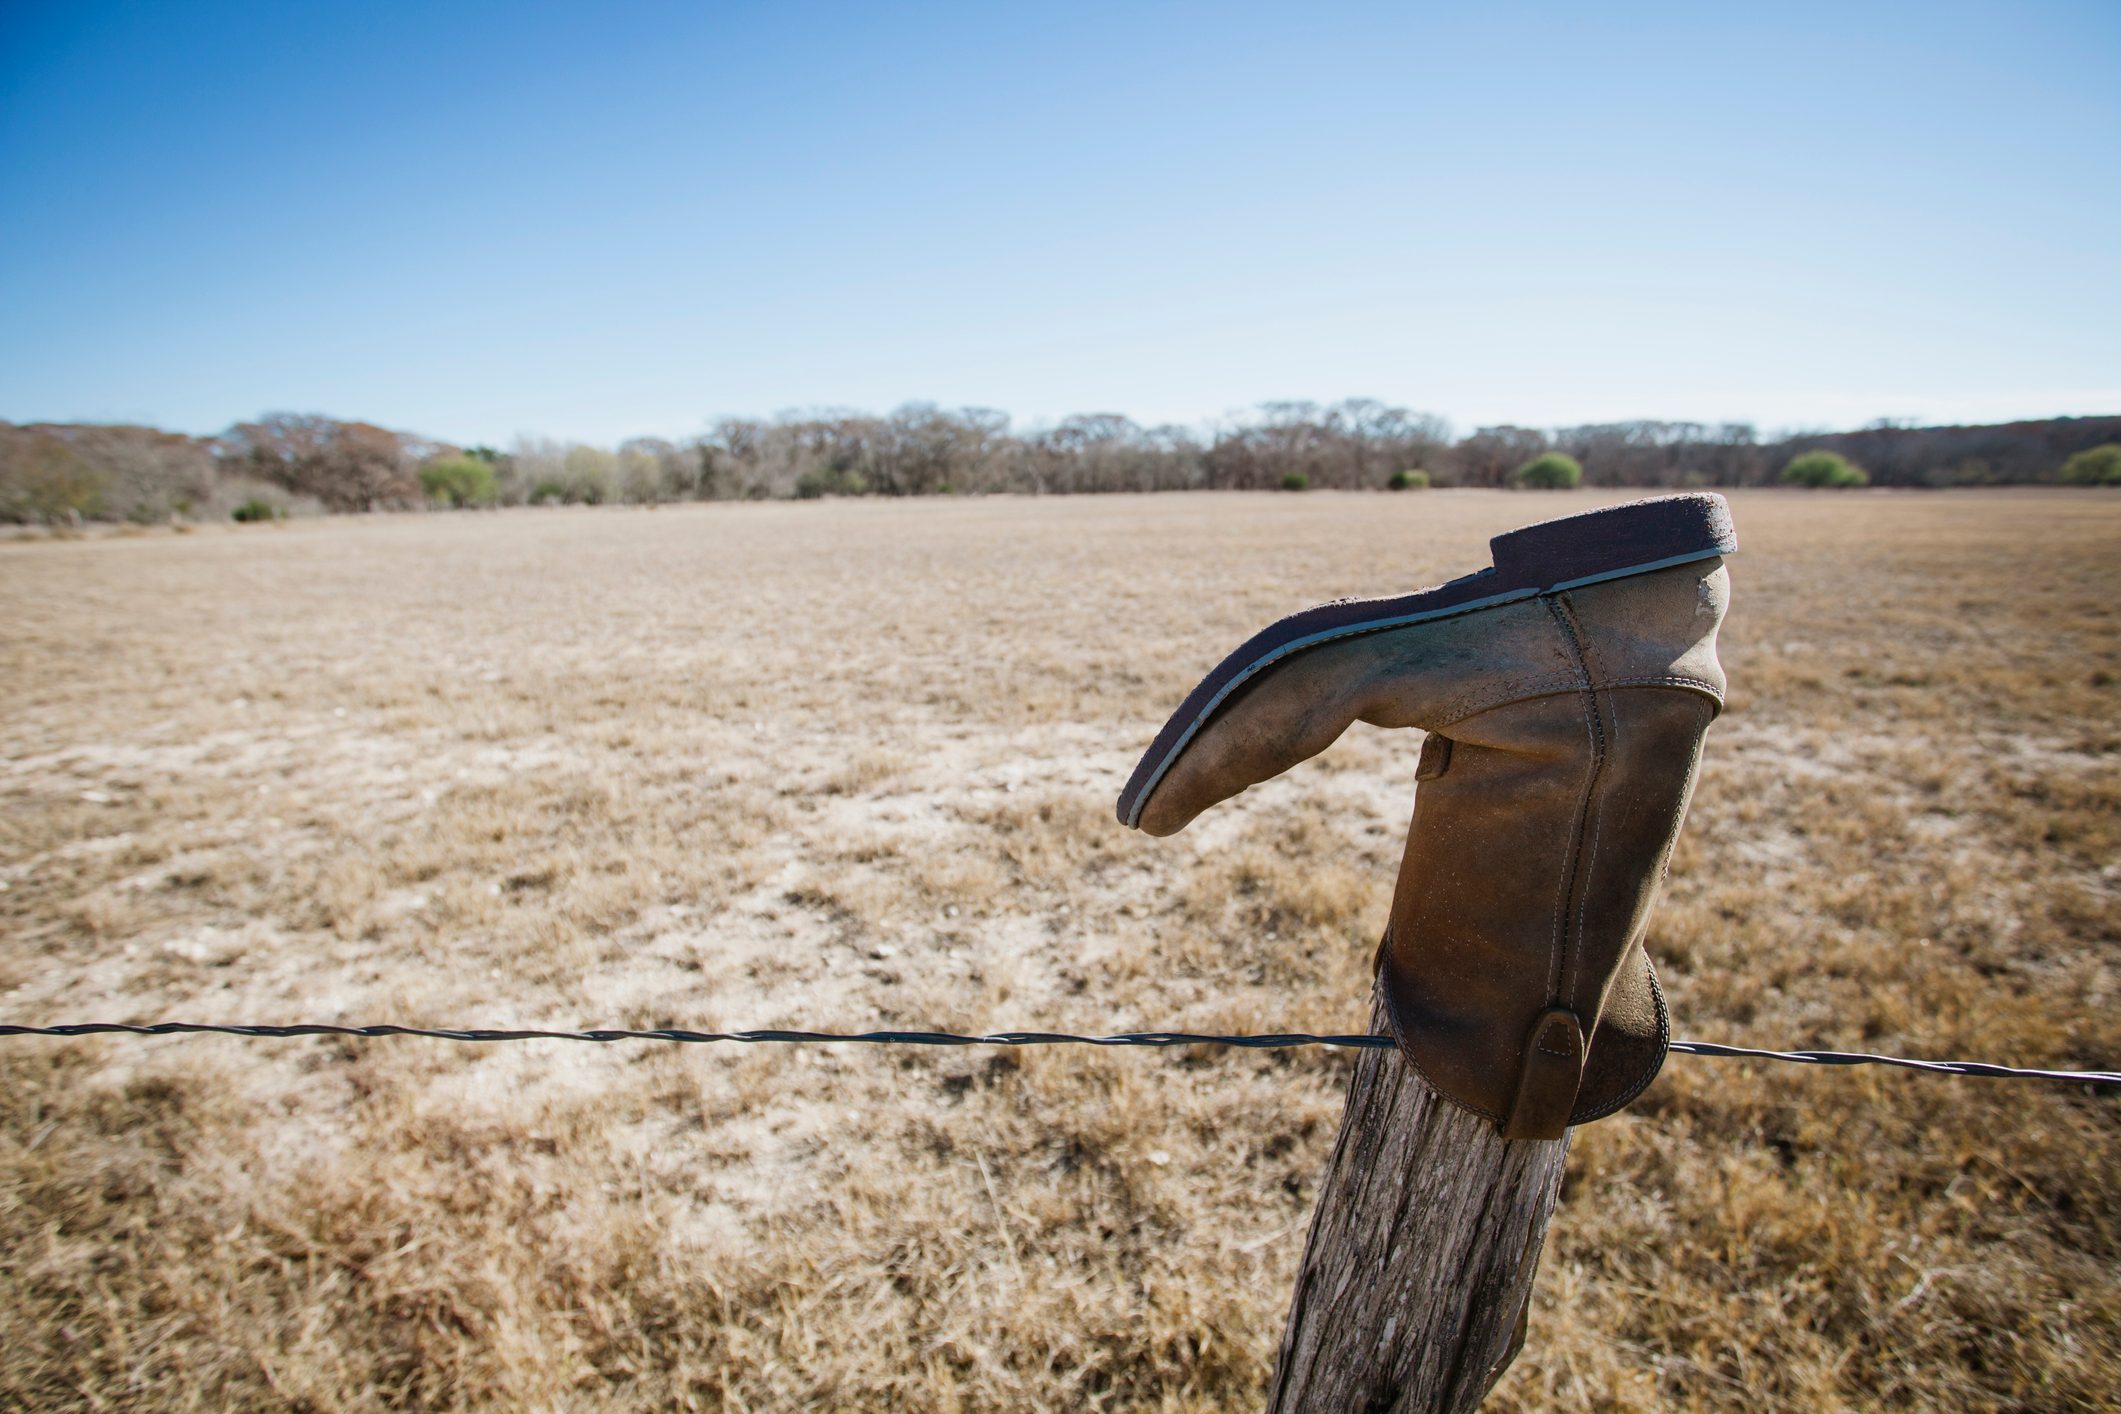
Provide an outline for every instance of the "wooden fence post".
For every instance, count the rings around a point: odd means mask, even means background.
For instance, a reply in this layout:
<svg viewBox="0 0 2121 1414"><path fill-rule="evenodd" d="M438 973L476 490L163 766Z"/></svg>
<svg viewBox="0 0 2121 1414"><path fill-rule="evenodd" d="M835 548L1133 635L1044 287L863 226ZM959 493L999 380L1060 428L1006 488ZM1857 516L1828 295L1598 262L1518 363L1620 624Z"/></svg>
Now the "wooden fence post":
<svg viewBox="0 0 2121 1414"><path fill-rule="evenodd" d="M1495 1125L1439 1099L1395 1049L1364 1050L1355 1065L1340 1131L1318 1197L1269 1401L1270 1414L1426 1414L1474 1409L1520 1348L1536 1265L1563 1176L1567 1140L1505 1142ZM1373 1008L1372 1034L1386 1031L1382 1013Z"/></svg>

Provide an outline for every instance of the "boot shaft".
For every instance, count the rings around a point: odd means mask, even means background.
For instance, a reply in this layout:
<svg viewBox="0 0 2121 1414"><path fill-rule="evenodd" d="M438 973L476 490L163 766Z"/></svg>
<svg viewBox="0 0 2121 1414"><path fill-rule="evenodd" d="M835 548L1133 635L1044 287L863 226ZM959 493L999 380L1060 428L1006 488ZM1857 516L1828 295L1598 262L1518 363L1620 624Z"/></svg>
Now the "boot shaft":
<svg viewBox="0 0 2121 1414"><path fill-rule="evenodd" d="M1667 1027L1653 974L1638 954L1645 924L1691 793L1705 734L1725 686L1714 644L1729 595L1721 561L1706 561L1539 598L1548 644L1569 660L1573 688L1542 691L1437 724L1425 745L1415 808L1378 975L1401 1047L1437 1088L1523 1137L1558 1137L1563 1126L1615 1110L1650 1082L1663 1058Z"/></svg>

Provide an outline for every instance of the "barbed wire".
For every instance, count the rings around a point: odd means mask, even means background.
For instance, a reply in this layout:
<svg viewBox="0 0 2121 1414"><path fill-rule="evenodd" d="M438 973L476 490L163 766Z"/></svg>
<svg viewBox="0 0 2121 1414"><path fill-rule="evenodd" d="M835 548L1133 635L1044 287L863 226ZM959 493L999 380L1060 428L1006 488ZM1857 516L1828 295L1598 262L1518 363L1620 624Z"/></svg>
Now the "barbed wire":
<svg viewBox="0 0 2121 1414"><path fill-rule="evenodd" d="M672 1028L563 1030L538 1028L433 1028L391 1024L349 1025L327 1023L247 1024L172 1022L140 1023L86 1022L40 1026L0 1023L0 1036L77 1037L108 1034L151 1036L211 1034L279 1039L319 1036L412 1037L479 1043L549 1040L605 1044L632 1041L757 1044L849 1044L1023 1047L1049 1045L1168 1048L1209 1045L1248 1049L1330 1048L1358 1050L1392 1048L1391 1038L1377 1035L1320 1035L1308 1033L1218 1034L1160 1031L1093 1036L1045 1032L962 1033L894 1030L847 1033L779 1029L717 1032ZM1811 1050L1774 1050L1683 1040L1670 1043L1672 1053L1723 1059L1755 1059L1807 1065L1840 1066L1880 1065L1928 1073L1987 1078L2033 1079L2121 1086L2121 1071L2027 1068L1985 1062L1924 1060L1870 1053Z"/></svg>

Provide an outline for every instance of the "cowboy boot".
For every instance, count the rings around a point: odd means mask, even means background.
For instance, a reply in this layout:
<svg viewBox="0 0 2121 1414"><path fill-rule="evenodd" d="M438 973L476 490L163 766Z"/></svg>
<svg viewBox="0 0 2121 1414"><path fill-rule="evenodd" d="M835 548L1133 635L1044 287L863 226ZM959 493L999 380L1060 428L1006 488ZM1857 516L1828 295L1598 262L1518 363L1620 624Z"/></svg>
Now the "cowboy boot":
<svg viewBox="0 0 2121 1414"><path fill-rule="evenodd" d="M1714 647L1729 595L1722 558L1737 547L1723 498L1696 494L1647 499L1527 527L1491 540L1494 567L1402 598L1338 601L1295 614L1253 637L1197 686L1155 739L1118 801L1121 822L1159 836L1175 833L1205 809L1322 751L1356 721L1425 731L1415 809L1376 973L1396 1045L1445 1098L1501 1124L1506 1138L1550 1138L1623 1107L1655 1078L1670 1042L1665 1002L1641 940L1690 795L1707 726L1721 708L1725 682Z"/></svg>

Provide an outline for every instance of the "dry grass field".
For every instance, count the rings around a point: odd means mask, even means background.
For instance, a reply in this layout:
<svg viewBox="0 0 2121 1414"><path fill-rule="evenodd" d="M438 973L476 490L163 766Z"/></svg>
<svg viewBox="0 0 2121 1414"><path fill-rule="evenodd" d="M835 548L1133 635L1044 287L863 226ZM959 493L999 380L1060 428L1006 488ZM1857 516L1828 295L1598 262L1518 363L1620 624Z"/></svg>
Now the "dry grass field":
<svg viewBox="0 0 2121 1414"><path fill-rule="evenodd" d="M1416 742L1370 729L1166 842L1122 831L1110 805L1136 753L1196 676L1256 626L1310 600L1412 589L1484 563L1486 535L1599 497L1442 493L751 505L415 516L0 546L0 1018L967 1029L1355 1029L1412 796ZM104 1038L0 1040L0 1407L160 1409L1227 1410L1259 1401L1349 1062L1327 1053L1030 1051ZM2080 1067L2121 1065L2121 495L2041 493L1735 495L1741 540L1724 654L1733 688L1651 938L1683 1037ZM2121 1096L2072 1087L1678 1058L1632 1111L1578 1132L1524 1355L1495 1396L1502 1409L2098 1409L2121 1387Z"/></svg>

